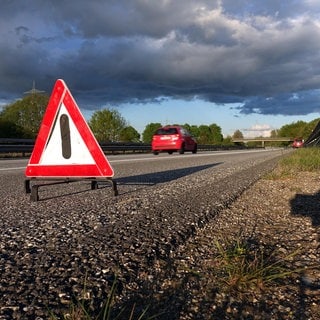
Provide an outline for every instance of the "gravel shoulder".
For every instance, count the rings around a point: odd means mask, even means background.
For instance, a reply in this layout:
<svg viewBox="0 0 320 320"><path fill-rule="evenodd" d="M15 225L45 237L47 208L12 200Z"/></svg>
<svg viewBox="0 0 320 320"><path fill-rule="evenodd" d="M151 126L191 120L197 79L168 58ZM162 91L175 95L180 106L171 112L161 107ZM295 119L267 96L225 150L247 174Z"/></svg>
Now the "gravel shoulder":
<svg viewBox="0 0 320 320"><path fill-rule="evenodd" d="M163 275L163 282L160 291L161 299L169 304L176 319L320 319L320 266L319 262L320 246L320 196L319 192L320 182L320 173L308 173L302 172L289 179L268 179L262 178L240 196L230 207L223 211L185 244L172 254L172 265L166 270L167 276ZM295 253L286 263L287 270L291 272L287 277L267 284L262 284L258 291L247 289L240 292L235 292L224 287L222 278L214 258L217 252L217 240L220 244L235 243L240 239L245 239L249 240L265 251L270 250L281 258L289 257L291 253Z"/></svg>

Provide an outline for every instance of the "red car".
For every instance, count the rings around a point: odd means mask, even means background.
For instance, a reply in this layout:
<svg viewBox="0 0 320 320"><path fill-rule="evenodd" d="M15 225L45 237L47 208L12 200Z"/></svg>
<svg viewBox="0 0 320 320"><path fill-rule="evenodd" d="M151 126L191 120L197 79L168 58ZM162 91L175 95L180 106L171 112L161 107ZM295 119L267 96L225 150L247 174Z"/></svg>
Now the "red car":
<svg viewBox="0 0 320 320"><path fill-rule="evenodd" d="M292 144L292 147L295 148L299 148L303 147L304 143L304 140L301 138L295 138Z"/></svg>
<svg viewBox="0 0 320 320"><path fill-rule="evenodd" d="M178 151L181 155L186 151L190 151L193 153L197 153L197 142L188 131L184 128L180 126L166 126L160 128L155 132L153 136L151 145L153 154L157 155L160 152L167 152L171 155L174 151Z"/></svg>

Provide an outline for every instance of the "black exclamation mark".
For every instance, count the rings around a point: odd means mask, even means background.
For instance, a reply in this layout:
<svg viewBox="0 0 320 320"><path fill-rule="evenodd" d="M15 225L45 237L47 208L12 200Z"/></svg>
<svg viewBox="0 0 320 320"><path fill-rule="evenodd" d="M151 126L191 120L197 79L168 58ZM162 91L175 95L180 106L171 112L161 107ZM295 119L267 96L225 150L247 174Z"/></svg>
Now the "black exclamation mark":
<svg viewBox="0 0 320 320"><path fill-rule="evenodd" d="M69 159L71 156L71 143L70 134L69 119L67 115L66 114L62 114L60 117L60 129L61 133L62 149L62 155L65 159Z"/></svg>

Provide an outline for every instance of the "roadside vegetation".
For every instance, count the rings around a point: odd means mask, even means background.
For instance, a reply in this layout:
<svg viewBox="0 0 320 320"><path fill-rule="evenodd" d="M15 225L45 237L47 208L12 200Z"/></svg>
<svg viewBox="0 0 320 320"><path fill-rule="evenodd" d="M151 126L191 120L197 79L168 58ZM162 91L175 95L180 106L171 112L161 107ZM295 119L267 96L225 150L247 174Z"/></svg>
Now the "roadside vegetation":
<svg viewBox="0 0 320 320"><path fill-rule="evenodd" d="M145 319L152 320L157 316L148 317L146 318L145 316L149 308L145 308L138 316L138 318L134 317L134 314L136 306L134 305L130 310L126 310L126 308L122 308L120 311L115 313L113 310L114 302L118 283L116 279L115 279L111 287L107 298L104 302L99 310L94 310L90 307L91 303L90 299L85 296L87 295L86 288L86 284L85 284L82 292L79 297L75 297L75 301L70 303L69 310L63 313L62 318L49 311L49 320L61 320L59 319L67 320L110 320L123 319L123 313L128 314L126 319L131 320L141 320Z"/></svg>
<svg viewBox="0 0 320 320"><path fill-rule="evenodd" d="M314 172L320 170L320 148L315 147L309 148L301 148L289 155L291 156L286 157L281 160L279 165L282 170L287 170L293 174L295 174L295 172L302 171Z"/></svg>
<svg viewBox="0 0 320 320"><path fill-rule="evenodd" d="M254 294L266 287L275 283L279 280L283 279L302 270L289 270L287 262L291 260L298 252L293 252L282 257L280 257L275 247L270 246L262 247L253 238L244 236L240 232L238 236L235 240L227 242L223 238L216 241L217 254L214 259L215 265L213 272L217 273L221 280L220 287L227 292L231 292L236 295L240 295L241 293L250 291Z"/></svg>
<svg viewBox="0 0 320 320"><path fill-rule="evenodd" d="M320 171L320 148L314 147L310 147L306 148L300 148L291 152L288 156L284 157L280 160L278 165L276 169L272 172L267 175L267 178L271 179L275 179L288 178L293 177L298 172L313 172Z"/></svg>

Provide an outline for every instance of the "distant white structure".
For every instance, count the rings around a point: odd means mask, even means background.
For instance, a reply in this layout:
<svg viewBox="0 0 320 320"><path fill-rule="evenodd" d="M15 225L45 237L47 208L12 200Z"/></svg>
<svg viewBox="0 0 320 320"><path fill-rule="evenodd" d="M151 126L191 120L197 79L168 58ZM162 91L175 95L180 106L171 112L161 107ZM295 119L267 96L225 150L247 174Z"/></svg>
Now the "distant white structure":
<svg viewBox="0 0 320 320"><path fill-rule="evenodd" d="M32 94L43 93L46 91L39 90L35 88L35 81L33 81L33 86L31 90L24 92L24 94Z"/></svg>
<svg viewBox="0 0 320 320"><path fill-rule="evenodd" d="M258 137L270 137L271 135L272 128L267 124L255 124L257 125L253 125L251 128L242 130L246 131L245 137L251 138Z"/></svg>

